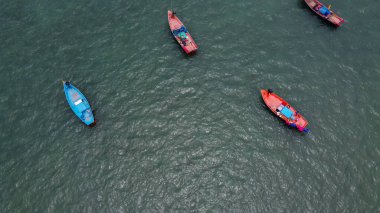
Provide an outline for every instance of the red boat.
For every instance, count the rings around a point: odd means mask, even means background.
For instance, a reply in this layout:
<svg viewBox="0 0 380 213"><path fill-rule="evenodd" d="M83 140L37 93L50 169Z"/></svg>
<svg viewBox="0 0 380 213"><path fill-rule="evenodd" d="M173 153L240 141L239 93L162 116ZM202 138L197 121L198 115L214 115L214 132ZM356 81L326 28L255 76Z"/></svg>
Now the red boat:
<svg viewBox="0 0 380 213"><path fill-rule="evenodd" d="M325 19L331 23L338 27L344 22L344 20L327 7L325 6L317 0L304 0L306 3L310 8L311 9L321 17Z"/></svg>
<svg viewBox="0 0 380 213"><path fill-rule="evenodd" d="M273 113L274 113L279 117L286 122L287 125L297 128L299 131L304 132L309 132L309 130L305 127L308 125L308 121L301 115L291 106L284 100L280 97L272 92L273 91L269 89L267 90L261 90L262 97L265 103Z"/></svg>
<svg viewBox="0 0 380 213"><path fill-rule="evenodd" d="M189 55L194 53L197 51L198 47L189 33L183 24L178 18L175 14L176 13L169 10L168 13L168 20L171 32L184 51Z"/></svg>

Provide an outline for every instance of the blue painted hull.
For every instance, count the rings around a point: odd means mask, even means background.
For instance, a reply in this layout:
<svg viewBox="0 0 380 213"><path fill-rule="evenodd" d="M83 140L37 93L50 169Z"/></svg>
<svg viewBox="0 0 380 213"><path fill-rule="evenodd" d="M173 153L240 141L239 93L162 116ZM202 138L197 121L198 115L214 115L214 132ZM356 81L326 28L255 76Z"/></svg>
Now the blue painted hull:
<svg viewBox="0 0 380 213"><path fill-rule="evenodd" d="M72 110L80 120L88 126L92 125L96 122L95 121L90 105L84 95L75 87L69 83L69 85L68 86L66 82L63 82L63 85L66 98Z"/></svg>

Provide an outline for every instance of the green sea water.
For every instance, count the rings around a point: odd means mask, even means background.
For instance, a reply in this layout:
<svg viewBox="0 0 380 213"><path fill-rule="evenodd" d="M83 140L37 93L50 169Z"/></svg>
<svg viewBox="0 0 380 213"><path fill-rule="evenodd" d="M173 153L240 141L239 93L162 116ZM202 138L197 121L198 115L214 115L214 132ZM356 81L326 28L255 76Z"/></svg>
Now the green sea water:
<svg viewBox="0 0 380 213"><path fill-rule="evenodd" d="M170 1L136 0L103 1L99 0L16 0L10 1L0 0L0 212L357 212L380 212L380 27L380 2L367 0L323 0L326 5L332 4L332 9L347 21L339 28L334 28L314 14L302 0L281 1L269 0L211 0L173 1L173 6L199 46L198 54L187 57L170 34L167 21L167 11L171 6ZM260 92L261 88L271 88L301 112L309 120L311 133L303 134L289 128L269 111L261 100ZM61 80L68 80L85 94L92 105L98 122L96 127L88 128L77 119L66 102Z"/></svg>

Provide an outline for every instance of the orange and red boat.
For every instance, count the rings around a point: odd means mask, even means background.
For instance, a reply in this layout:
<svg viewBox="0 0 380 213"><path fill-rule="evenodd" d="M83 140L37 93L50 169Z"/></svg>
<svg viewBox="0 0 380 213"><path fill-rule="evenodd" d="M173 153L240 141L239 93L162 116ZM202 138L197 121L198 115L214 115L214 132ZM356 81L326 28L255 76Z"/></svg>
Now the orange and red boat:
<svg viewBox="0 0 380 213"><path fill-rule="evenodd" d="M338 27L344 22L344 19L335 14L331 9L325 6L317 0L304 0L305 2L310 8L312 10L321 17Z"/></svg>
<svg viewBox="0 0 380 213"><path fill-rule="evenodd" d="M194 53L197 51L198 47L194 40L186 28L173 11L169 10L168 13L168 20L170 29L174 37L181 46L184 51L189 55Z"/></svg>
<svg viewBox="0 0 380 213"><path fill-rule="evenodd" d="M287 125L297 128L299 131L304 132L309 132L309 130L305 127L308 125L308 121L291 106L287 102L277 95L270 89L266 90L262 89L261 92L262 97L265 103L273 113L274 113L279 117L286 122Z"/></svg>

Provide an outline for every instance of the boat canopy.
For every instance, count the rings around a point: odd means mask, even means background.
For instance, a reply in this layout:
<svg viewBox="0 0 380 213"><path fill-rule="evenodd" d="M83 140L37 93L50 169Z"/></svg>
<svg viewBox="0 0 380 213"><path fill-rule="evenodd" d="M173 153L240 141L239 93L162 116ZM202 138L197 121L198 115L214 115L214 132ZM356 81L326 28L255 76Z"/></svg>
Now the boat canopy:
<svg viewBox="0 0 380 213"><path fill-rule="evenodd" d="M175 30L173 30L174 37L175 36L180 36L181 33L185 33L186 34L188 32L186 28L183 26L182 25L179 29Z"/></svg>
<svg viewBox="0 0 380 213"><path fill-rule="evenodd" d="M330 14L332 13L330 11L327 7L323 6L319 9L319 12L325 16L329 15Z"/></svg>
<svg viewBox="0 0 380 213"><path fill-rule="evenodd" d="M187 37L186 33L182 32L177 35L182 39L188 38Z"/></svg>
<svg viewBox="0 0 380 213"><path fill-rule="evenodd" d="M287 107L283 107L281 111L282 114L289 119L293 119L293 112Z"/></svg>

